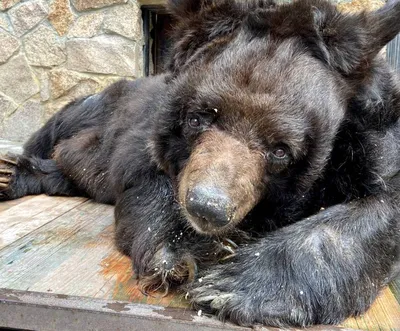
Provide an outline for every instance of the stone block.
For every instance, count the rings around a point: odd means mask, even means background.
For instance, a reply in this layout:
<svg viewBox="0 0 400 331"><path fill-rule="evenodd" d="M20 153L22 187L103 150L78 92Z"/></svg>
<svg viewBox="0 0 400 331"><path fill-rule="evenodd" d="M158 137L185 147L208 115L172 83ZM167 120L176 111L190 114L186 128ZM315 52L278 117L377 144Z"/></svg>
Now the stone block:
<svg viewBox="0 0 400 331"><path fill-rule="evenodd" d="M0 64L4 63L13 55L19 50L20 46L18 39L14 37L5 31L1 29L0 30Z"/></svg>
<svg viewBox="0 0 400 331"><path fill-rule="evenodd" d="M75 86L69 90L67 94L55 100L51 100L46 103L45 116L45 120L49 119L53 115L60 110L66 105L70 102L84 96L86 96L97 93L100 89L98 83L93 80L85 80L80 82Z"/></svg>
<svg viewBox="0 0 400 331"><path fill-rule="evenodd" d="M4 11L10 8L21 1L22 0L1 0L0 3L0 11Z"/></svg>
<svg viewBox="0 0 400 331"><path fill-rule="evenodd" d="M5 95L1 93L0 94L0 117L1 119L7 116L13 112L18 106L13 100L9 98Z"/></svg>
<svg viewBox="0 0 400 331"><path fill-rule="evenodd" d="M55 29L60 36L66 34L74 20L74 16L72 12L70 7L69 0L55 0L50 7L50 11L49 14L48 19Z"/></svg>
<svg viewBox="0 0 400 331"><path fill-rule="evenodd" d="M134 40L140 40L142 35L142 26L141 11L138 5L131 3L123 5L114 7L109 10L104 21L103 27L105 32L109 32L118 34L127 38Z"/></svg>
<svg viewBox="0 0 400 331"><path fill-rule="evenodd" d="M97 76L96 79L99 84L99 88L98 88L97 92L100 92L109 86L122 79L127 79L116 76ZM130 79L133 80L134 80L134 78ZM129 78L128 79L129 81Z"/></svg>
<svg viewBox="0 0 400 331"><path fill-rule="evenodd" d="M6 14L4 13L0 13L0 28L6 31L10 31L10 27L8 19Z"/></svg>
<svg viewBox="0 0 400 331"><path fill-rule="evenodd" d="M69 31L67 36L70 38L72 37L79 38L90 38L95 36L99 33L104 17L104 12L96 12L80 16L74 23Z"/></svg>
<svg viewBox="0 0 400 331"><path fill-rule="evenodd" d="M140 48L136 43L127 41L117 36L101 36L90 39L83 39L69 40L67 43L67 68L75 71L107 74L111 74L119 76L132 77L137 77L138 71L138 55Z"/></svg>
<svg viewBox="0 0 400 331"><path fill-rule="evenodd" d="M93 83L89 86L97 86L98 84L94 79L85 76L81 74L64 69L53 69L49 74L49 79L51 95L51 99L56 99L67 94L71 90L82 82L86 81L90 81Z"/></svg>
<svg viewBox="0 0 400 331"><path fill-rule="evenodd" d="M58 39L56 34L49 28L43 25L41 25L35 30L24 37L25 52L27 56L28 60L31 65L49 67L62 64L66 60L66 56L64 50L64 44Z"/></svg>
<svg viewBox="0 0 400 331"><path fill-rule="evenodd" d="M12 99L19 104L23 102L39 92L39 87L36 83L34 76L27 62L26 58L22 54L12 58L6 63L0 66L0 91Z"/></svg>
<svg viewBox="0 0 400 331"><path fill-rule="evenodd" d="M39 129L42 125L44 114L44 107L37 101L30 100L25 103L7 118L4 120L3 125L2 132L0 132L0 136L8 139L12 141L26 141L33 133Z"/></svg>
<svg viewBox="0 0 400 331"><path fill-rule="evenodd" d="M75 8L79 11L89 10L92 9L101 8L113 5L116 4L120 4L125 3L129 0L72 0L72 2Z"/></svg>
<svg viewBox="0 0 400 331"><path fill-rule="evenodd" d="M19 36L23 35L34 27L47 17L48 13L48 5L46 1L42 0L34 0L25 2L9 10L9 16L13 26L15 34Z"/></svg>
<svg viewBox="0 0 400 331"><path fill-rule="evenodd" d="M49 76L49 68L35 67L33 69L36 77L38 78L40 85L40 98L42 102L48 101L50 98Z"/></svg>

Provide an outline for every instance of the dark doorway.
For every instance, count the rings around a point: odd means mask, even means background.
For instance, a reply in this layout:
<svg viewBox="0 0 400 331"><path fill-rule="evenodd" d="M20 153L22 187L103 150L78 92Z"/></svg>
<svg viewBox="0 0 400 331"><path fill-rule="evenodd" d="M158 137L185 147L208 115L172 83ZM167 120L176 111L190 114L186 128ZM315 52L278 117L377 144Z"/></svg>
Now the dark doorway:
<svg viewBox="0 0 400 331"><path fill-rule="evenodd" d="M172 16L167 13L164 7L160 6L143 6L142 8L144 29L144 37L145 41L144 52L144 66L145 76L162 73L164 70L166 57L171 43L170 38L172 28L173 20Z"/></svg>

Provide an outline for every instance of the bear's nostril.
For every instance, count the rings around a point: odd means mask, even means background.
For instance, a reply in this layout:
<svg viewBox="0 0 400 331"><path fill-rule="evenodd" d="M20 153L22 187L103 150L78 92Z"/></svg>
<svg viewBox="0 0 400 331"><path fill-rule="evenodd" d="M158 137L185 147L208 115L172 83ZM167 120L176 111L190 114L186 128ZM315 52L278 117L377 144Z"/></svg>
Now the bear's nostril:
<svg viewBox="0 0 400 331"><path fill-rule="evenodd" d="M186 198L186 209L188 213L195 217L204 219L209 222L212 226L221 227L227 225L230 221L231 216L230 207L231 202L227 195L218 188L205 186L198 186L188 192Z"/></svg>

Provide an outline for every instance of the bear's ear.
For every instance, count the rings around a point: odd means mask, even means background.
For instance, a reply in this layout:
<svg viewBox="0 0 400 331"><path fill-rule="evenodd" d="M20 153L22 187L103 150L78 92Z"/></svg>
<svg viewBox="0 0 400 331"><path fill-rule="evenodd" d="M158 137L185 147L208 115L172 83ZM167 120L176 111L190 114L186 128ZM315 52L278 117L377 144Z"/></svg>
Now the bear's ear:
<svg viewBox="0 0 400 331"><path fill-rule="evenodd" d="M168 0L168 8L171 13L176 17L179 18L184 18L188 16L201 10L202 7L212 4L212 0Z"/></svg>
<svg viewBox="0 0 400 331"><path fill-rule="evenodd" d="M395 38L398 33L400 33L400 0L389 0L383 7L376 11L369 14L368 19L368 24L367 28L369 31L369 37L367 49L369 49L370 55L374 56L388 43Z"/></svg>
<svg viewBox="0 0 400 331"><path fill-rule="evenodd" d="M350 74L359 72L365 70L380 50L400 32L400 0L389 0L383 7L376 11L367 13L363 12L356 14L341 14L336 11L321 11L317 8L313 9L314 24L318 32L323 56L330 66L345 74Z"/></svg>

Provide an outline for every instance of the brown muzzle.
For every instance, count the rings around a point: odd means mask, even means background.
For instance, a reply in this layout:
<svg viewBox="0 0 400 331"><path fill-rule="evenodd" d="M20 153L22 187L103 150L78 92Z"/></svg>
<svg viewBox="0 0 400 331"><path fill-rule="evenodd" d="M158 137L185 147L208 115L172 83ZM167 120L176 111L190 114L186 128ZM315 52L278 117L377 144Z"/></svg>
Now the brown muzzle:
<svg viewBox="0 0 400 331"><path fill-rule="evenodd" d="M260 151L252 150L244 143L221 131L210 131L202 134L199 142L193 150L186 166L181 173L179 187L179 198L189 221L196 230L202 233L215 234L225 232L239 223L258 202L264 189L263 178L265 159Z"/></svg>

